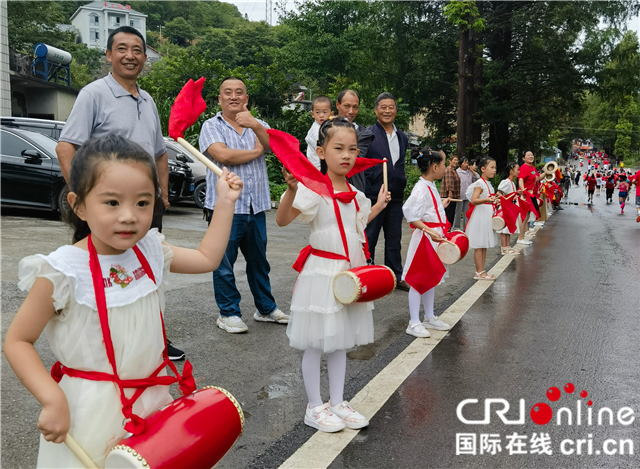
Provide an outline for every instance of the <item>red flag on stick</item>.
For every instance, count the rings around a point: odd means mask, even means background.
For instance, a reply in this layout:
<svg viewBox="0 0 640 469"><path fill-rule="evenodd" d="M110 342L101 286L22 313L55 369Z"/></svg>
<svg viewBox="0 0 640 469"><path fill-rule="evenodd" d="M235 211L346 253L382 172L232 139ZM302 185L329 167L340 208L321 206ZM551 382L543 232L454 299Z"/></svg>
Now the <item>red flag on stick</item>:
<svg viewBox="0 0 640 469"><path fill-rule="evenodd" d="M206 79L202 77L195 82L190 79L182 89L176 98L172 106L169 121L168 129L170 137L177 141L180 138L184 138L184 131L193 125L206 108L206 104L201 94Z"/></svg>
<svg viewBox="0 0 640 469"><path fill-rule="evenodd" d="M412 287L420 293L421 295L439 284L446 271L446 269L434 249L431 243L427 238L427 235L423 235L419 245L416 251L410 267L405 277L405 281Z"/></svg>
<svg viewBox="0 0 640 469"><path fill-rule="evenodd" d="M500 206L502 209L506 225L510 232L515 232L517 225L517 219L520 212L520 208L512 202L513 198L507 198L501 195L500 200Z"/></svg>

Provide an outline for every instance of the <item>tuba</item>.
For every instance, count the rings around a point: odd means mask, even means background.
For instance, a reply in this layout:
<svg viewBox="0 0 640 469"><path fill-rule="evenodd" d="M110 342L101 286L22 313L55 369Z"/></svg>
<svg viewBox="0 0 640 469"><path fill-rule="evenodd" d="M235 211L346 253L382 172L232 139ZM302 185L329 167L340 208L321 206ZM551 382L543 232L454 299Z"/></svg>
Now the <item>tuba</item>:
<svg viewBox="0 0 640 469"><path fill-rule="evenodd" d="M558 168L558 164L554 161L549 161L551 162L546 163L543 168L543 174L546 182L551 182L555 180L555 173Z"/></svg>

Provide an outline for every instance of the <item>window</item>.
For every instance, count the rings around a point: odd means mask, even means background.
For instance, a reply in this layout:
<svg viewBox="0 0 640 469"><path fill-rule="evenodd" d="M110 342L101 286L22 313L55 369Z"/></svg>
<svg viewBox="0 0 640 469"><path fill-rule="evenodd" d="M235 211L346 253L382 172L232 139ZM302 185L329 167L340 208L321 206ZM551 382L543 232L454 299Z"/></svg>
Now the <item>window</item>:
<svg viewBox="0 0 640 469"><path fill-rule="evenodd" d="M98 15L92 14L90 17L90 21L91 25L99 25L99 19Z"/></svg>
<svg viewBox="0 0 640 469"><path fill-rule="evenodd" d="M2 149L2 154L8 156L18 157L22 157L21 152L24 150L36 150L33 146L21 139L14 135L7 132L2 131L0 134L0 142Z"/></svg>
<svg viewBox="0 0 640 469"><path fill-rule="evenodd" d="M140 26L140 20L136 19L132 19L131 21L130 19L130 26L132 27L139 28Z"/></svg>
<svg viewBox="0 0 640 469"><path fill-rule="evenodd" d="M98 29L93 29L93 27L90 31L90 40L92 43L97 42L98 42L100 38Z"/></svg>

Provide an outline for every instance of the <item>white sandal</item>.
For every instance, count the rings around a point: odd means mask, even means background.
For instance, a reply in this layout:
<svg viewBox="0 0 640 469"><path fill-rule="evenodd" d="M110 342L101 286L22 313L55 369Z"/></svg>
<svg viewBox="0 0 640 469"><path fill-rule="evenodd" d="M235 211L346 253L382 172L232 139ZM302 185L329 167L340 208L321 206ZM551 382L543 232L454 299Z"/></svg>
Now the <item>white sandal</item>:
<svg viewBox="0 0 640 469"><path fill-rule="evenodd" d="M475 272L475 274L474 279L479 280L493 280L497 279L491 274L489 274L484 270L480 272ZM480 276L484 273L488 276L484 277Z"/></svg>

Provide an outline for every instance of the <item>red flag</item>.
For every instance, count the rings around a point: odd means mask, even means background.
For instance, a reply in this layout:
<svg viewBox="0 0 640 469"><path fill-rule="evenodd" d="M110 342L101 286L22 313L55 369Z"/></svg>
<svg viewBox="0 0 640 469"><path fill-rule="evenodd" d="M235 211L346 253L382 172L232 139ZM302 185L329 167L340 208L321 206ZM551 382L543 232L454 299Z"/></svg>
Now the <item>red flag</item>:
<svg viewBox="0 0 640 469"><path fill-rule="evenodd" d="M515 232L517 225L517 219L520 212L520 208L511 201L514 199L507 199L503 196L500 196L500 205L502 209L506 225L510 232Z"/></svg>
<svg viewBox="0 0 640 469"><path fill-rule="evenodd" d="M272 129L268 129L270 147L273 152L291 174L308 188L317 194L329 197L333 197L333 187L329 179L325 176L300 152L299 145L299 141L291 135L283 131Z"/></svg>
<svg viewBox="0 0 640 469"><path fill-rule="evenodd" d="M427 235L423 235L419 245L412 260L411 265L405 277L406 282L421 294L422 294L439 284L446 271L445 267L440 259L437 255L431 243L427 238Z"/></svg>
<svg viewBox="0 0 640 469"><path fill-rule="evenodd" d="M202 89L206 78L202 77L195 82L190 79L184 86L176 98L172 106L169 119L168 129L170 137L176 140L180 137L184 137L184 131L194 124L198 118L206 108L206 104L201 95Z"/></svg>
<svg viewBox="0 0 640 469"><path fill-rule="evenodd" d="M356 162L354 166L346 175L346 177L350 178L355 175L372 167L383 163L383 160L376 159L370 158L365 158L357 157Z"/></svg>

